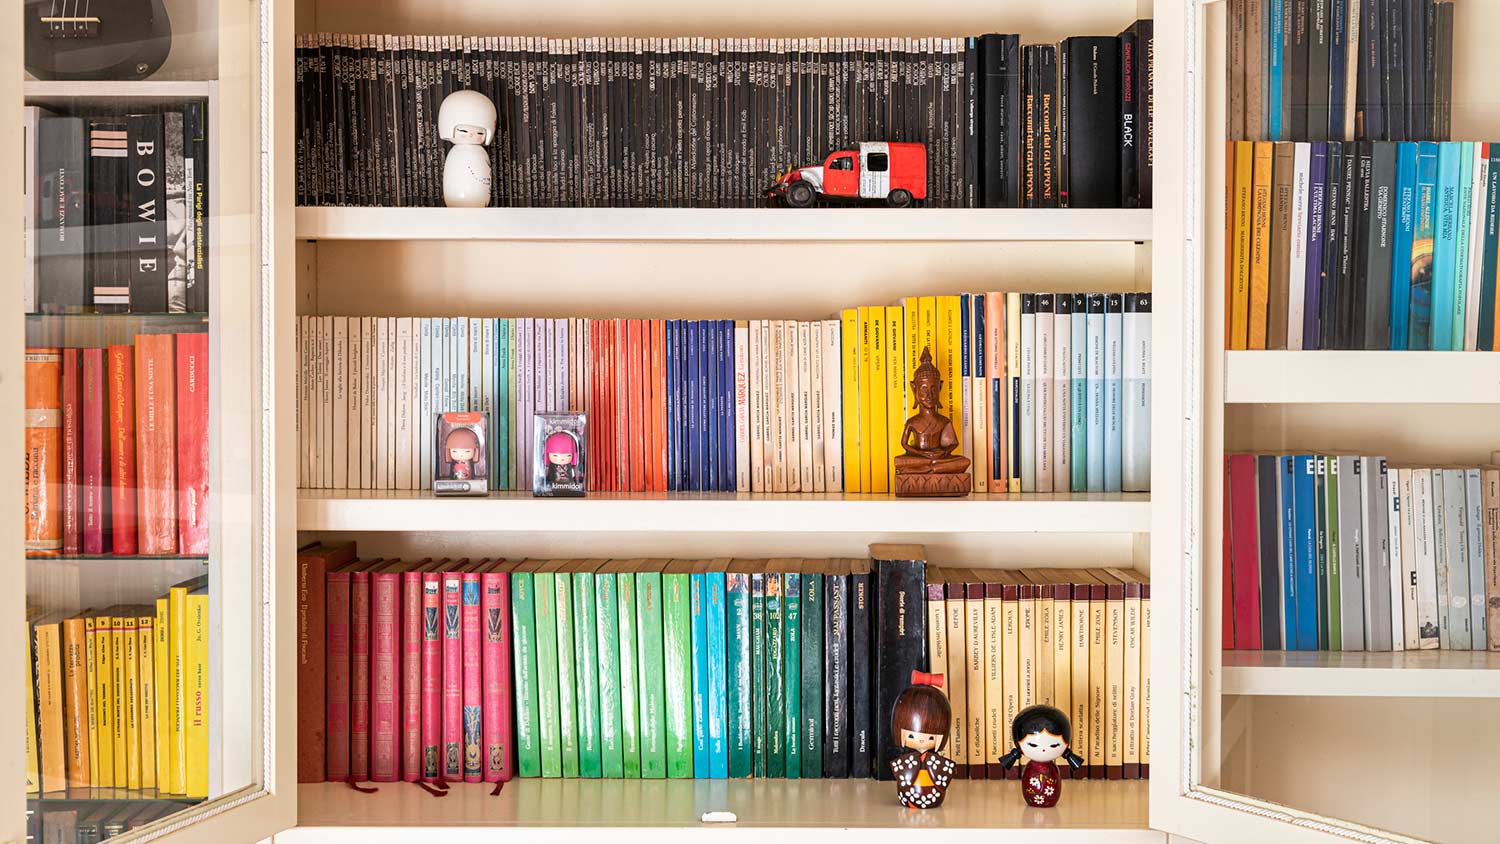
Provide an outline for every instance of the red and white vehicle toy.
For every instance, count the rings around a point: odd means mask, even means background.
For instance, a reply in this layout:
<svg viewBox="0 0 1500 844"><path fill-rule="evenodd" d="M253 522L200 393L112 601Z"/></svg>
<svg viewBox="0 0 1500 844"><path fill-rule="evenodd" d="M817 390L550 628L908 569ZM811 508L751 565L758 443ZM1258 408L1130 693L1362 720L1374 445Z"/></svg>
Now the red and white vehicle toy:
<svg viewBox="0 0 1500 844"><path fill-rule="evenodd" d="M927 196L927 160L925 146L919 143L861 142L856 150L837 151L828 156L823 165L789 169L767 192L768 197L780 197L791 207L803 208L812 205L819 196L853 200L880 200L893 207L908 207Z"/></svg>

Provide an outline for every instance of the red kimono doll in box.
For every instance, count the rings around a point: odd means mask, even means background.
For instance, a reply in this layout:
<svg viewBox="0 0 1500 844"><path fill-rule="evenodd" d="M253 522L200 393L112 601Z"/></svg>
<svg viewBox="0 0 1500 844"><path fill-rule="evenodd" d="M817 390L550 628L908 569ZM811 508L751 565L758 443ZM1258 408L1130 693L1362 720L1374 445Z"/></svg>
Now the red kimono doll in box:
<svg viewBox="0 0 1500 844"><path fill-rule="evenodd" d="M951 719L951 709L946 697L940 690L944 676L912 671L912 685L898 697L892 713L891 733L906 751L889 762L898 786L898 797L902 805L912 809L934 808L941 805L955 769L955 763L938 752L946 745Z"/></svg>
<svg viewBox="0 0 1500 844"><path fill-rule="evenodd" d="M1023 757L1027 760L1021 775L1023 797L1027 805L1040 808L1054 807L1061 795L1061 781L1056 760L1062 758L1075 769L1083 766L1084 760L1070 750L1071 732L1069 719L1063 712L1051 706L1033 705L1021 710L1013 721L1011 733L1016 746L999 761L1007 769Z"/></svg>

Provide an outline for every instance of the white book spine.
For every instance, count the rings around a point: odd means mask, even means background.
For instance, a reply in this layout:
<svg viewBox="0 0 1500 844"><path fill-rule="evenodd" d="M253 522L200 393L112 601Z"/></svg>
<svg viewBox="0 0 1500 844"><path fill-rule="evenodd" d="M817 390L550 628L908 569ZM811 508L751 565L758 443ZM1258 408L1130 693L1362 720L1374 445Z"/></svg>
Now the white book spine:
<svg viewBox="0 0 1500 844"><path fill-rule="evenodd" d="M519 422L518 407L520 378L518 366L518 333L521 320L514 318L507 318L507 347L504 351L506 358L506 373L507 387L506 410L508 422L507 434L510 446L505 469L507 476L507 489L518 489L522 478L517 476L520 470L518 436ZM594 455L588 454L585 459L590 462L594 459ZM597 420L591 417L590 424L597 424Z"/></svg>
<svg viewBox="0 0 1500 844"><path fill-rule="evenodd" d="M842 370L841 322L837 319L830 319L823 322L823 382L826 393L823 404L825 423L824 460L825 477L824 487L825 492L840 492L843 488L844 469L843 465Z"/></svg>
<svg viewBox="0 0 1500 844"><path fill-rule="evenodd" d="M351 378L354 384L351 394L357 392L358 400L351 407L351 457L354 461L350 478L351 488L370 490L370 470L373 441L369 411L372 389L370 375L374 353L370 328L371 317L351 318L351 338L357 337L356 367Z"/></svg>
<svg viewBox="0 0 1500 844"><path fill-rule="evenodd" d="M1056 294L1054 303L1052 372L1053 432L1053 492L1071 492L1071 347L1072 295L1067 293Z"/></svg>
<svg viewBox="0 0 1500 844"><path fill-rule="evenodd" d="M471 412L481 411L482 407L482 355L483 337L482 320L475 318L465 319L464 347L466 355L463 369L464 375L464 410Z"/></svg>
<svg viewBox="0 0 1500 844"><path fill-rule="evenodd" d="M1464 470L1460 469L1443 469L1445 552L1439 570L1441 578L1444 564L1447 570L1448 624L1450 628L1449 646L1455 650L1472 650L1472 637L1471 618L1468 606L1470 596L1468 554L1468 525Z"/></svg>
<svg viewBox="0 0 1500 844"><path fill-rule="evenodd" d="M1414 470L1407 468L1398 469L1399 496L1401 507L1401 602L1403 617L1402 638L1405 650L1419 650L1422 646L1419 604L1420 584L1417 572L1418 566L1417 537L1419 524L1415 494Z"/></svg>
<svg viewBox="0 0 1500 844"><path fill-rule="evenodd" d="M1468 280L1465 292L1464 351L1474 351L1478 350L1479 306L1484 267L1485 237L1485 218L1487 207L1487 188L1490 168L1487 143L1474 143L1473 181L1470 199L1470 223L1468 239L1469 252L1466 265Z"/></svg>
<svg viewBox="0 0 1500 844"><path fill-rule="evenodd" d="M1123 306L1121 294L1106 294L1105 329L1105 376L1106 400L1104 451L1105 492L1119 492L1122 488L1122 470L1123 432L1122 428L1123 396L1122 376L1123 372L1122 336Z"/></svg>
<svg viewBox="0 0 1500 844"><path fill-rule="evenodd" d="M432 321L428 318L418 318L417 323L418 334L417 349L417 400L419 452L418 489L431 490L434 472L435 434L431 407L432 393Z"/></svg>
<svg viewBox="0 0 1500 844"><path fill-rule="evenodd" d="M323 477L321 460L324 444L323 414L321 398L323 390L325 361L323 344L324 326L322 317L315 316L310 318L312 334L310 401L312 428L310 463L310 485L315 488L325 488Z"/></svg>
<svg viewBox="0 0 1500 844"><path fill-rule="evenodd" d="M348 482L348 403L349 399L348 380L348 327L349 319L345 317L334 317L333 406L334 415L332 444L333 454L333 489L346 489Z"/></svg>
<svg viewBox="0 0 1500 844"><path fill-rule="evenodd" d="M518 319L521 330L517 353L518 391L517 397L518 411L516 446L518 454L517 480L521 487L529 488L528 480L532 477L531 452L531 435L533 416L535 409L535 372L534 368L536 320L531 318Z"/></svg>
<svg viewBox="0 0 1500 844"><path fill-rule="evenodd" d="M378 475L379 489L395 489L394 466L394 445L395 409L392 405L394 365L394 320L390 318L380 318L378 343L379 367L377 373L377 434L379 442Z"/></svg>
<svg viewBox="0 0 1500 844"><path fill-rule="evenodd" d="M556 319L540 319L536 363L539 368L539 381L538 412L547 413L557 409L556 403L558 371L555 360L556 336Z"/></svg>
<svg viewBox="0 0 1500 844"><path fill-rule="evenodd" d="M1483 511L1481 472L1476 467L1463 470L1465 490L1466 559L1468 570L1469 599L1467 605L1469 613L1470 649L1480 651L1488 650L1485 617L1485 578Z"/></svg>
<svg viewBox="0 0 1500 844"><path fill-rule="evenodd" d="M411 318L402 317L396 320L397 333L395 390L394 401L396 412L395 441L396 461L395 488L405 490L413 489L412 474L414 460L411 447L413 439L411 395L411 375L413 371L411 342L412 336Z"/></svg>
<svg viewBox="0 0 1500 844"><path fill-rule="evenodd" d="M334 471L333 467L334 415L333 373L335 337L334 332L334 316L324 316L320 318L322 326L322 355L323 367L320 428L322 439L320 454L322 465L322 488L333 488Z"/></svg>
<svg viewBox="0 0 1500 844"><path fill-rule="evenodd" d="M751 475L749 355L749 328L746 322L737 322L734 329L734 384L733 388L735 436L735 488L737 492L752 492Z"/></svg>
<svg viewBox="0 0 1500 844"><path fill-rule="evenodd" d="M802 487L801 457L802 451L801 397L799 339L798 322L788 319L783 324L785 333L783 342L785 369L784 391L786 422L785 472L787 492L800 492Z"/></svg>
<svg viewBox="0 0 1500 844"><path fill-rule="evenodd" d="M307 396L309 349L308 316L299 316L294 331L298 360L295 377L297 398L296 425L299 453L298 488L309 488L309 456L311 452L308 441L309 427L304 420L308 419Z"/></svg>
<svg viewBox="0 0 1500 844"><path fill-rule="evenodd" d="M1151 293L1135 293L1124 296L1125 312L1122 317L1124 388L1121 426L1122 432L1122 489L1127 492L1146 492L1150 490L1151 425L1152 337Z"/></svg>
<svg viewBox="0 0 1500 844"><path fill-rule="evenodd" d="M799 484L796 492L814 492L813 435L811 404L811 333L809 323L804 321L793 322L796 333L797 365L797 400L796 413L799 460Z"/></svg>
<svg viewBox="0 0 1500 844"><path fill-rule="evenodd" d="M1053 409L1052 390L1054 386L1053 371L1053 356L1054 294L1037 294L1034 320L1034 374L1033 403L1035 420L1035 492L1050 494L1053 490Z"/></svg>
<svg viewBox="0 0 1500 844"><path fill-rule="evenodd" d="M827 432L824 407L826 383L823 378L823 322L815 321L807 325L809 335L808 362L811 434L810 438L811 452L811 485L804 484L804 492L826 492L826 475L825 456Z"/></svg>
<svg viewBox="0 0 1500 844"><path fill-rule="evenodd" d="M41 109L36 106L24 106L23 111L23 167L22 172L23 202L23 308L25 313L37 313L37 285L36 272L38 232L37 157L37 135Z"/></svg>
<svg viewBox="0 0 1500 844"><path fill-rule="evenodd" d="M765 457L764 440L764 406L762 401L763 355L760 320L750 320L746 330L748 349L747 374L747 390L749 409L748 445L750 461L750 486L753 493L766 491L764 464Z"/></svg>
<svg viewBox="0 0 1500 844"><path fill-rule="evenodd" d="M1417 612L1419 649L1436 649L1440 644L1439 613L1440 609L1436 567L1437 563L1435 546L1434 479L1432 469L1413 469L1412 476L1415 533L1414 548L1416 554Z"/></svg>
<svg viewBox="0 0 1500 844"><path fill-rule="evenodd" d="M452 318L442 318L438 321L441 327L441 336L440 340L441 352L441 385L438 391L439 403L438 412L443 413L450 412L456 409L452 403L454 374L453 353L453 335L454 327ZM435 334L435 343L439 342L439 338Z"/></svg>
<svg viewBox="0 0 1500 844"><path fill-rule="evenodd" d="M1021 361L1020 396L1021 492L1026 493L1036 492L1036 452L1035 385L1035 341L1036 323L1033 294L1023 294L1020 322L1020 349Z"/></svg>
<svg viewBox="0 0 1500 844"><path fill-rule="evenodd" d="M1386 584L1390 611L1389 622L1389 631L1391 651L1405 651L1403 592L1403 572L1401 555L1403 504L1401 497L1399 471L1389 467L1387 461L1381 458L1381 471L1385 477L1385 490L1387 498L1386 524L1388 535L1388 576Z"/></svg>
<svg viewBox="0 0 1500 844"><path fill-rule="evenodd" d="M1287 350L1302 350L1305 300L1306 266L1308 255L1308 242L1307 238L1311 143L1297 142L1294 148L1293 200L1289 256Z"/></svg>

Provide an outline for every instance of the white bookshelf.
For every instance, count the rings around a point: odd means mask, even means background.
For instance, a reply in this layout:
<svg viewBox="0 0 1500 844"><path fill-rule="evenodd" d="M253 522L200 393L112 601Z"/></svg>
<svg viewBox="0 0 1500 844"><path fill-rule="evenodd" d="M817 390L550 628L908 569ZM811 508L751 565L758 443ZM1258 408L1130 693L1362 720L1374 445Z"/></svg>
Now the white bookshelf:
<svg viewBox="0 0 1500 844"><path fill-rule="evenodd" d="M1227 651L1223 656L1222 693L1226 695L1275 696L1450 698L1500 698L1500 652L1427 650L1393 652Z"/></svg>
<svg viewBox="0 0 1500 844"><path fill-rule="evenodd" d="M1227 404L1449 404L1492 405L1500 402L1500 354L1478 352L1357 351L1233 351L1225 353L1223 401Z"/></svg>

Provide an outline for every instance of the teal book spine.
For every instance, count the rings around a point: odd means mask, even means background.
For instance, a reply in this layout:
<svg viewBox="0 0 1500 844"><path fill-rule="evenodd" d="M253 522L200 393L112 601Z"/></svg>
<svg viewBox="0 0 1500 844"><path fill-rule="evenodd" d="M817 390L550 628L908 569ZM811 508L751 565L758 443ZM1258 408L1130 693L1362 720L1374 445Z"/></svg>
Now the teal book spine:
<svg viewBox="0 0 1500 844"><path fill-rule="evenodd" d="M785 721L783 641L782 576L780 572L767 572L765 576L765 663L766 715L764 727L766 747L766 777L780 778L785 776L784 725Z"/></svg>
<svg viewBox="0 0 1500 844"><path fill-rule="evenodd" d="M726 608L725 612L727 701L726 710L727 776L734 778L750 777L754 772L754 756L752 748L753 716L751 671L752 663L752 647L749 574L742 572L730 572L725 577Z"/></svg>
<svg viewBox="0 0 1500 844"><path fill-rule="evenodd" d="M600 681L599 654L597 634L598 622L595 594L595 574L590 571L572 572L572 587L577 695L579 776L585 778L599 778L602 773Z"/></svg>
<svg viewBox="0 0 1500 844"><path fill-rule="evenodd" d="M690 575L692 696L693 778L706 779L710 777L709 769L710 757L708 743L708 658L706 590L706 573L695 572Z"/></svg>
<svg viewBox="0 0 1500 844"><path fill-rule="evenodd" d="M520 777L537 777L541 775L541 752L538 721L537 646L535 603L532 574L528 572L513 572L511 578L511 598L514 688L515 701L517 772Z"/></svg>
<svg viewBox="0 0 1500 844"><path fill-rule="evenodd" d="M617 578L613 572L594 574L594 586L597 621L598 690L600 703L599 736L601 776L608 778L624 777L622 733L621 666L619 601L616 588Z"/></svg>
<svg viewBox="0 0 1500 844"><path fill-rule="evenodd" d="M1455 278L1458 271L1457 235L1459 196L1459 181L1461 174L1460 145L1455 142L1443 142L1438 145L1438 175L1434 249L1432 264L1432 288L1430 349L1435 350L1447 350L1451 348L1454 332ZM1462 326L1458 330L1461 342Z"/></svg>
<svg viewBox="0 0 1500 844"><path fill-rule="evenodd" d="M824 577L820 571L804 571L802 576L801 627L801 715L799 740L801 745L801 773L804 778L819 778L823 776L824 666Z"/></svg>
<svg viewBox="0 0 1500 844"><path fill-rule="evenodd" d="M491 436L495 439L497 459L490 471L491 477L495 479L494 485L500 489L510 489L508 466L510 462L510 419L507 411L510 401L509 353L511 320L499 317L496 321L496 381L495 400Z"/></svg>
<svg viewBox="0 0 1500 844"><path fill-rule="evenodd" d="M785 766L784 777L789 778L801 778L801 742L799 737L801 724L801 599L800 586L801 576L799 572L785 572L783 576L783 600L784 604L783 639L785 717L781 725L784 733Z"/></svg>
<svg viewBox="0 0 1500 844"><path fill-rule="evenodd" d="M1461 170L1458 185L1458 192L1454 284L1454 297L1452 313L1452 336L1448 351L1464 351L1466 342L1466 319L1468 291L1469 262L1472 226L1472 206L1474 186L1475 143L1463 141L1460 145Z"/></svg>
<svg viewBox="0 0 1500 844"><path fill-rule="evenodd" d="M693 774L693 709L690 576L686 571L662 574L663 641L665 692L665 731L667 774L668 778L691 778Z"/></svg>
<svg viewBox="0 0 1500 844"><path fill-rule="evenodd" d="M638 657L640 689L640 777L645 778L664 778L667 772L666 739L666 687L663 656L662 576L660 572L641 572L636 575L636 591L639 652Z"/></svg>
<svg viewBox="0 0 1500 844"><path fill-rule="evenodd" d="M1087 294L1073 294L1070 334L1070 358L1069 363L1071 396L1069 406L1070 411L1069 432L1071 451L1071 490L1086 491L1088 483L1088 385ZM997 391L991 400L1003 406L1003 392ZM1054 367L1062 363L1054 361Z"/></svg>
<svg viewBox="0 0 1500 844"><path fill-rule="evenodd" d="M556 596L558 672L558 680L560 711L560 740L562 776L566 778L579 777L578 718L576 664L571 578L569 572L553 572L552 577Z"/></svg>
<svg viewBox="0 0 1500 844"><path fill-rule="evenodd" d="M624 778L641 778L641 700L639 628L637 617L637 596L636 575L629 572L621 572L614 575L618 606L619 642L621 763Z"/></svg>
<svg viewBox="0 0 1500 844"><path fill-rule="evenodd" d="M765 574L757 572L750 575L751 592L750 603L751 668L750 677L751 699L749 708L752 721L751 745L752 749L753 775L757 777L768 777L767 707L768 703L766 683L766 625Z"/></svg>
<svg viewBox="0 0 1500 844"><path fill-rule="evenodd" d="M706 621L708 650L707 669L709 678L707 700L708 716L709 776L718 779L726 778L728 774L727 717L727 675L728 669L726 599L727 579L724 571L706 573L707 613Z"/></svg>
<svg viewBox="0 0 1500 844"><path fill-rule="evenodd" d="M539 686L539 718L541 741L541 769L543 777L560 777L562 773L562 762L559 691L556 593L551 573L543 573L535 576L535 613L537 637L537 674Z"/></svg>

